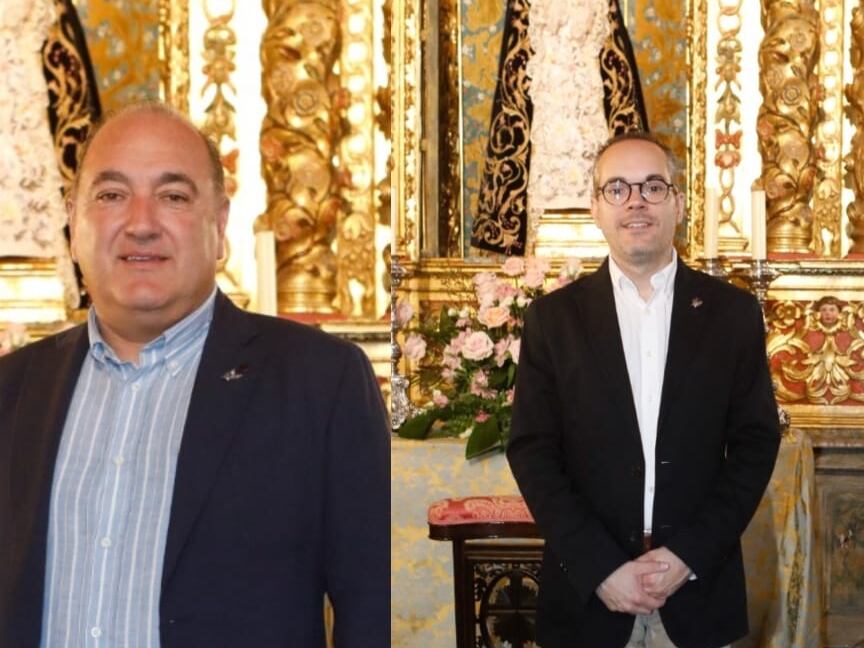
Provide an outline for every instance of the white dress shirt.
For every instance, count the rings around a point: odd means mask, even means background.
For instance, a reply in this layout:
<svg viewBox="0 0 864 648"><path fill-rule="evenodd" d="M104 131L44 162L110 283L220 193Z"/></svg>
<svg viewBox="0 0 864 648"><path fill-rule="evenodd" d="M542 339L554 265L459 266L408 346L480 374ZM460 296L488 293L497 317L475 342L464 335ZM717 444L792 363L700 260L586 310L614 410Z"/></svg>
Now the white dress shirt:
<svg viewBox="0 0 864 648"><path fill-rule="evenodd" d="M650 532L652 527L656 472L655 452L659 411L667 354L674 290L674 283L677 267L677 255L673 249L672 261L651 277L650 281L653 291L649 299L643 300L635 284L622 271L610 255L609 266L619 327L641 438L645 468L644 474L643 525L645 531Z"/></svg>

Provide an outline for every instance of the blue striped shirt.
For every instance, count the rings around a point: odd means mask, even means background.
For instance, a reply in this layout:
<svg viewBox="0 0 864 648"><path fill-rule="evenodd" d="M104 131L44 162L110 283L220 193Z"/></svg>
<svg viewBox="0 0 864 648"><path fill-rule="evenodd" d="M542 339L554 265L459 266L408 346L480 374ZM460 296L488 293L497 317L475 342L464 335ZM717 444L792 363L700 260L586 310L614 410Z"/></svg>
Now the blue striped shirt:
<svg viewBox="0 0 864 648"><path fill-rule="evenodd" d="M120 361L100 335L95 310L88 315L89 352L80 372L62 435L55 467L50 506L42 642L42 648L143 648L159 646L159 604L162 569L178 454L196 373L213 312L215 289L206 303L141 349L138 364Z"/></svg>

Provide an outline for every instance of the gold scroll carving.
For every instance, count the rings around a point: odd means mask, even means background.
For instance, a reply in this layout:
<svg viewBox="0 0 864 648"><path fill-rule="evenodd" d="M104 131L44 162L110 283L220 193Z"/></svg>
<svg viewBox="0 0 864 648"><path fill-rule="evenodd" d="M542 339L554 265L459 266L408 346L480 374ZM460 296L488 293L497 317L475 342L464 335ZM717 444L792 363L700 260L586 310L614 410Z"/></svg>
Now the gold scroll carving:
<svg viewBox="0 0 864 648"><path fill-rule="evenodd" d="M65 197L71 185L77 168L79 151L89 132L99 107L98 89L88 84L88 67L75 41L73 17L67 14L68 5L62 2L54 2L57 19L43 47L43 64L49 96L49 118L57 119L54 131L54 144Z"/></svg>
<svg viewBox="0 0 864 648"><path fill-rule="evenodd" d="M527 210L528 169L530 152L530 104L526 64L531 55L527 24L530 4L527 0L514 0L508 6L513 27L506 42L501 45L506 53L500 68L499 93L494 101L500 101L500 108L493 107L493 116L489 131L488 148L483 170L476 217L471 238L472 246L495 251L524 250Z"/></svg>
<svg viewBox="0 0 864 648"><path fill-rule="evenodd" d="M189 42L188 25L189 21L188 0L159 0L158 10L159 14L159 48L161 98L166 102L185 114L189 113Z"/></svg>
<svg viewBox="0 0 864 648"><path fill-rule="evenodd" d="M829 295L811 302L781 301L774 303L769 314L771 329L767 344L772 374L777 388L777 395L780 400L789 403L828 405L859 405L864 402L864 303L844 301Z"/></svg>
<svg viewBox="0 0 864 648"><path fill-rule="evenodd" d="M764 99L758 115L759 148L763 163L762 175L767 201L767 241L769 253L810 253L813 230L813 215L810 205L818 172L813 141L818 115L818 78L816 67L819 51L818 25L819 17L811 0L762 0L762 19L765 35L759 49L760 89Z"/></svg>
<svg viewBox="0 0 864 648"><path fill-rule="evenodd" d="M719 225L724 244L731 238L734 250L736 239L744 238L741 228L733 218L736 208L734 193L736 170L741 161L741 114L740 81L742 44L739 38L742 22L741 9L743 0L720 0L716 24L719 34L719 38L716 49L717 81L715 89L719 91L715 115L715 165L718 169L719 203Z"/></svg>
<svg viewBox="0 0 864 648"><path fill-rule="evenodd" d="M202 129L214 142L220 152L225 175L225 189L228 196L233 197L237 189L236 173L239 150L236 146L235 115L235 109L226 96L226 89L236 96L236 89L231 80L231 75L236 68L234 61L235 57L236 35L230 24L235 11L235 1L229 2L224 14L212 15L209 1L205 0L203 6L208 25L203 35L203 47L202 56L204 63L202 70L205 82L201 90L202 97L212 90L212 98L205 110L205 121ZM230 240L225 239L225 253L218 266L219 281L232 300L244 307L248 304L249 299L239 288L239 281L228 268L231 255ZM233 140L235 145L225 152L225 140Z"/></svg>
<svg viewBox="0 0 864 648"><path fill-rule="evenodd" d="M841 254L841 211L838 207L841 202L842 174L843 86L842 82L844 57L843 0L821 0L819 7L821 17L820 34L820 94L819 101L821 117L817 130L815 142L819 175L814 195L814 223L813 242L815 254L823 257L839 258Z"/></svg>
<svg viewBox="0 0 864 648"><path fill-rule="evenodd" d="M350 180L341 192L347 203L347 212L338 224L337 233L338 266L337 277L338 302L342 312L356 318L374 318L376 307L375 254L375 240L374 133L375 129L373 88L374 50L372 39L373 0L359 0L345 5L342 18L342 32L343 38L340 66L341 77L347 94L347 131L340 148L340 158Z"/></svg>
<svg viewBox="0 0 864 648"><path fill-rule="evenodd" d="M846 172L846 182L854 191L854 200L847 206L848 232L850 240L850 254L864 254L864 8L860 5L853 10L852 21L851 61L854 72L853 82L846 87L847 114L854 127L850 153L845 157Z"/></svg>
<svg viewBox="0 0 864 648"><path fill-rule="evenodd" d="M337 224L345 208L340 193L344 181L332 161L343 132L342 114L345 98L339 87L339 77L333 70L340 51L339 1L264 0L263 5L268 21L262 40L262 92L268 109L261 128L262 171L268 191L266 212L256 221L256 229L273 229L277 242L277 278L279 311L286 312L331 313L336 295L336 258L331 246Z"/></svg>

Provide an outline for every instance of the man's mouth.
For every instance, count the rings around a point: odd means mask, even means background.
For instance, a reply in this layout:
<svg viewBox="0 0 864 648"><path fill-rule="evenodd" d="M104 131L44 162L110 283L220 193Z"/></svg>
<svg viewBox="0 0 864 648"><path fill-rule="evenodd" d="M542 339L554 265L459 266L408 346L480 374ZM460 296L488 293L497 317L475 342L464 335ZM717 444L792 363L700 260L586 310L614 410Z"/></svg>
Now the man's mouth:
<svg viewBox="0 0 864 648"><path fill-rule="evenodd" d="M636 229L645 229L651 226L651 223L647 221L632 221L623 224L623 228L632 230Z"/></svg>
<svg viewBox="0 0 864 648"><path fill-rule="evenodd" d="M144 254L130 254L126 255L120 255L120 260L131 263L141 263L160 262L165 260L168 258L162 255Z"/></svg>

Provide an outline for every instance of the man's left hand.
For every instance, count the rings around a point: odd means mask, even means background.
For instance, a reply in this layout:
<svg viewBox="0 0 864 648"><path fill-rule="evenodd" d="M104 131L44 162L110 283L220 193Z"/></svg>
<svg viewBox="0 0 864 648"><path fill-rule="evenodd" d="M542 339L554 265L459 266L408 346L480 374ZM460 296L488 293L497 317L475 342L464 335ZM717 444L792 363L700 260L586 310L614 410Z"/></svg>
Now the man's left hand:
<svg viewBox="0 0 864 648"><path fill-rule="evenodd" d="M674 594L690 577L693 571L677 556L665 547L659 547L648 552L639 557L636 561L651 561L664 562L669 565L669 570L642 575L642 585L645 592L653 596L660 596L665 599Z"/></svg>

